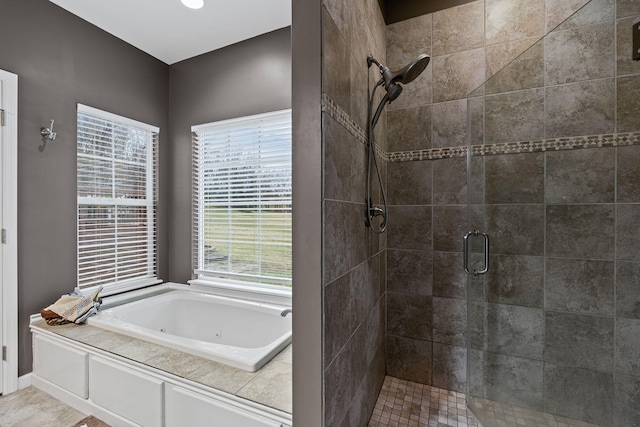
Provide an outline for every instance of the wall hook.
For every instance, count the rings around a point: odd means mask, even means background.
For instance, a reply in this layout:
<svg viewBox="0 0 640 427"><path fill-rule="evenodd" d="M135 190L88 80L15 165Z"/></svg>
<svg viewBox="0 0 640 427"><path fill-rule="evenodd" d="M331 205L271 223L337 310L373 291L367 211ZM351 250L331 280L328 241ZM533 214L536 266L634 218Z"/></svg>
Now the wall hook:
<svg viewBox="0 0 640 427"><path fill-rule="evenodd" d="M53 131L54 125L54 119L51 119L50 126L49 128L42 127L40 132L43 138L47 139L52 141L56 139L57 133Z"/></svg>

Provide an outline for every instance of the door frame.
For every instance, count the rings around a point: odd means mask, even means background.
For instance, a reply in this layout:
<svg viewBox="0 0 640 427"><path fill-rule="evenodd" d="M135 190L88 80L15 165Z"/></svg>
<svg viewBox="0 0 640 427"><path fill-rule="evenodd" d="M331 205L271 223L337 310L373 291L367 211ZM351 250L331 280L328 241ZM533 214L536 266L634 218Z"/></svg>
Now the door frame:
<svg viewBox="0 0 640 427"><path fill-rule="evenodd" d="M2 292L1 296L2 312L2 346L6 347L6 360L2 361L2 391L4 395L18 390L18 238L18 144L18 75L0 69L0 78L3 87L2 94L2 105L5 112L5 126L0 127L2 134L2 175L1 179L2 187L2 226L6 231L6 242L3 246L2 257Z"/></svg>

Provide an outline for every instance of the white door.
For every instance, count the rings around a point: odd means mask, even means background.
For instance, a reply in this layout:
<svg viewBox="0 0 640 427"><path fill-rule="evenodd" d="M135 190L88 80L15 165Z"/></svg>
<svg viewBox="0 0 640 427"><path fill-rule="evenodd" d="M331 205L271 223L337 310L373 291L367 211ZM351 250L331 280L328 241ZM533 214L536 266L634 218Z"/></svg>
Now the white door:
<svg viewBox="0 0 640 427"><path fill-rule="evenodd" d="M3 230L5 229L3 214L4 190L4 185L3 180L4 172L3 170L5 151L4 131L0 127L0 229ZM0 344L4 342L2 334L3 332L3 315L2 292L0 292ZM0 245L0 272L4 272L4 267L3 263L4 259L4 240ZM0 113L4 113L3 98L3 81L0 79ZM0 395L3 391L2 387L4 383L3 378L3 373L4 363L0 362ZM0 291L3 290L3 274L0 274ZM0 119L0 126L4 125L4 115Z"/></svg>
<svg viewBox="0 0 640 427"><path fill-rule="evenodd" d="M0 124L0 227L2 231L2 243L0 243L0 343L2 348L0 362L0 393L6 394L16 391L18 387L18 339L17 328L18 286L17 213L17 190L18 90L18 76L0 69L0 107L3 111L2 120Z"/></svg>
<svg viewBox="0 0 640 427"><path fill-rule="evenodd" d="M5 152L4 148L6 143L3 138L4 136L4 132L0 127L0 229L3 230L5 229L3 214L4 190L4 186L3 179L4 173L3 169ZM3 332L3 315L2 292L0 292L0 343L4 343L2 334ZM4 259L4 240L0 245L0 272L4 272L4 267L3 263ZM0 79L0 113L4 113L3 98L4 100L3 91L3 81ZM3 373L4 363L0 362L0 394L3 392L2 385L4 384L3 377ZM0 274L0 290L4 289L3 286L3 274ZM0 119L0 126L4 125L3 115Z"/></svg>

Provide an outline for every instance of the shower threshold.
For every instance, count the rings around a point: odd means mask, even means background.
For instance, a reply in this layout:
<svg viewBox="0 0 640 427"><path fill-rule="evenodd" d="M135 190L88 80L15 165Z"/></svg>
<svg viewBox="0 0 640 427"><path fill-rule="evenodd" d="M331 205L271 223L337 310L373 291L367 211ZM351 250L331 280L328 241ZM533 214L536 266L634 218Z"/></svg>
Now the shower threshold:
<svg viewBox="0 0 640 427"><path fill-rule="evenodd" d="M483 427L522 426L559 427L600 427L599 425L548 413L543 412L491 400L474 397L472 397L473 404L476 415L481 419L486 421Z"/></svg>

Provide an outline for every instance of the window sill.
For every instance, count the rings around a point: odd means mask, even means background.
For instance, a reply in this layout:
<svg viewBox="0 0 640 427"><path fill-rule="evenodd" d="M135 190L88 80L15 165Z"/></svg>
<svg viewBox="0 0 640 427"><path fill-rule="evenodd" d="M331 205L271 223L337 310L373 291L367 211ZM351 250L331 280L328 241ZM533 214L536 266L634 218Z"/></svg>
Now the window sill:
<svg viewBox="0 0 640 427"><path fill-rule="evenodd" d="M291 288L285 288L279 289L279 287L273 286L257 285L252 283L220 279L206 278L208 279L195 279L188 281L189 285L195 288L199 288L218 295L254 301L274 304L291 307L292 301L292 293Z"/></svg>
<svg viewBox="0 0 640 427"><path fill-rule="evenodd" d="M164 281L156 278L150 278L148 279L144 279L118 284L112 285L108 285L104 287L99 296L101 297L105 297L123 293L137 290L162 283ZM98 289L98 285L93 287L84 288L80 289L83 294L87 295Z"/></svg>

